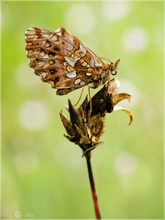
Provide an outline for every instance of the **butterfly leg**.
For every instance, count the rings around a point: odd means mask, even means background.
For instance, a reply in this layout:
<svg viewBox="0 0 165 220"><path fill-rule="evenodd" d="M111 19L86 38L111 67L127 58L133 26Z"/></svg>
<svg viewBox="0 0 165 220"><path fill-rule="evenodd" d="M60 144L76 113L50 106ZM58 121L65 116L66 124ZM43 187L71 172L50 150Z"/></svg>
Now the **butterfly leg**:
<svg viewBox="0 0 165 220"><path fill-rule="evenodd" d="M90 87L88 85L88 90L89 100L90 104L89 115L91 115L92 109L92 102L90 90Z"/></svg>
<svg viewBox="0 0 165 220"><path fill-rule="evenodd" d="M83 86L78 100L76 103L76 104L73 105L76 106L78 104L82 97L84 89L84 88Z"/></svg>

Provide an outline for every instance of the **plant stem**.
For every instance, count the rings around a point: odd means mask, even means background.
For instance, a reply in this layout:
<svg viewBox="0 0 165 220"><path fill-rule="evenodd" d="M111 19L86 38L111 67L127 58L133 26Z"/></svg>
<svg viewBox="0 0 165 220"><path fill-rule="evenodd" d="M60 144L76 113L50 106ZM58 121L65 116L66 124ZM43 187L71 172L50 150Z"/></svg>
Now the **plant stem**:
<svg viewBox="0 0 165 220"><path fill-rule="evenodd" d="M93 200L94 207L95 211L96 219L100 220L101 218L100 210L98 200L96 191L95 184L93 176L92 168L91 163L90 156L86 156L86 160L87 164L88 174L90 183L91 189Z"/></svg>

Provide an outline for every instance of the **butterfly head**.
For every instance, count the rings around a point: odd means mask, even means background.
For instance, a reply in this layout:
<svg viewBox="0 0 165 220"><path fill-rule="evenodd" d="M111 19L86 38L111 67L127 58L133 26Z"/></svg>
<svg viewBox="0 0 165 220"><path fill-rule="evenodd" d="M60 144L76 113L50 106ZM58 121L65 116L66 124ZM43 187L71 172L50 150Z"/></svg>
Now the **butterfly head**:
<svg viewBox="0 0 165 220"><path fill-rule="evenodd" d="M117 73L118 66L120 61L120 59L118 59L115 63L110 61L111 60L108 60L109 62L105 64L104 70L101 75L101 77L100 84L102 85L106 83L106 82L110 80L110 75L116 75Z"/></svg>
<svg viewBox="0 0 165 220"><path fill-rule="evenodd" d="M114 63L115 62L111 62L108 64L110 72L112 75L116 75L117 73L118 66L120 62L120 59L119 59Z"/></svg>

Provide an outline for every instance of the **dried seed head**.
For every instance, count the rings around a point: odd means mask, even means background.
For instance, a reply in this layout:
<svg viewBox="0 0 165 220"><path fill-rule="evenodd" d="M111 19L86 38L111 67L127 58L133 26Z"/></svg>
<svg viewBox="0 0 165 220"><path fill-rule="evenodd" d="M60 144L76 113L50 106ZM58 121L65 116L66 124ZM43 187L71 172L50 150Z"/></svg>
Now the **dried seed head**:
<svg viewBox="0 0 165 220"><path fill-rule="evenodd" d="M118 80L114 79L104 85L102 89L93 96L89 102L87 96L83 102L78 109L75 109L70 100L68 100L68 110L70 117L69 121L61 112L60 114L61 120L68 134L67 136L68 140L80 146L83 151L83 155L87 157L91 156L90 152L100 144L101 144L100 138L104 131L104 127L105 117L106 113L110 113L114 110L118 110L116 104L121 101L125 99L129 99L132 97L126 93L118 93L119 85ZM132 113L128 109L120 108L120 109L128 114L130 118L130 124L133 119Z"/></svg>

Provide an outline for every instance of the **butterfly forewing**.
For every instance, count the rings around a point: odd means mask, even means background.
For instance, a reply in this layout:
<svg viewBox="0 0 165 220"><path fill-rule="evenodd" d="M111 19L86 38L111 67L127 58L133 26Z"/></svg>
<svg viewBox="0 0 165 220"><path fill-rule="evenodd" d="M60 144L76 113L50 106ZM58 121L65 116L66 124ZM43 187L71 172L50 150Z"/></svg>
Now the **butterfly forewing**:
<svg viewBox="0 0 165 220"><path fill-rule="evenodd" d="M70 33L64 28L60 28L55 31L51 31L41 28L32 27L28 29L25 35L27 56L30 61L29 66L35 70L35 74L39 75L43 81L47 82L51 84L53 88L57 88L57 95L63 95L68 93L83 86L93 83L93 87L96 87L103 82L101 82L103 77L106 78L109 76L109 66L107 67L100 58L99 58L90 50L78 39Z"/></svg>

